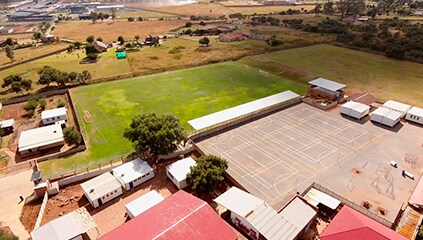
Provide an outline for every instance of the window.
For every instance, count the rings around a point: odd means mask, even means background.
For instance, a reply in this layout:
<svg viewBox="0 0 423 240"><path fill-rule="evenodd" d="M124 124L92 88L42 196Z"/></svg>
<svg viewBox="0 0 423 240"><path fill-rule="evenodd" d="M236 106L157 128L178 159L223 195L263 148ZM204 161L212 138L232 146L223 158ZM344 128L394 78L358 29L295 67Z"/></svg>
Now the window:
<svg viewBox="0 0 423 240"><path fill-rule="evenodd" d="M104 200L105 198L103 195L102 199Z"/></svg>
<svg viewBox="0 0 423 240"><path fill-rule="evenodd" d="M117 193L117 190L115 190L115 193Z"/></svg>
<svg viewBox="0 0 423 240"><path fill-rule="evenodd" d="M110 194L112 197L113 193L113 192L111 192Z"/></svg>
<svg viewBox="0 0 423 240"><path fill-rule="evenodd" d="M146 176L149 176L150 173L147 173Z"/></svg>
<svg viewBox="0 0 423 240"><path fill-rule="evenodd" d="M106 197L109 197L109 194L107 194Z"/></svg>

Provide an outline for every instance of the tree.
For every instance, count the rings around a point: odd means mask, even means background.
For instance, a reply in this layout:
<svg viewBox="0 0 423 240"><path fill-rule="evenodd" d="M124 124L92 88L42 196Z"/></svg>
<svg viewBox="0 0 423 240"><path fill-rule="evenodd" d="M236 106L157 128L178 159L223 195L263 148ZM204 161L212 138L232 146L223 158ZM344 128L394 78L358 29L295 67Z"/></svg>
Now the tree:
<svg viewBox="0 0 423 240"><path fill-rule="evenodd" d="M65 142L69 145L74 145L78 146L80 145L82 141L82 137L79 131L73 126L69 127L68 127L63 130L63 134Z"/></svg>
<svg viewBox="0 0 423 240"><path fill-rule="evenodd" d="M35 111L38 106L38 98L33 98L27 102L23 107L24 110L27 111L27 115L30 116L32 116L33 115Z"/></svg>
<svg viewBox="0 0 423 240"><path fill-rule="evenodd" d="M59 70L51 67L49 66L45 66L40 70L38 72L39 78L38 83L40 84L49 86L50 84L54 82L55 83L59 86L65 86L70 80L68 74L68 73Z"/></svg>
<svg viewBox="0 0 423 240"><path fill-rule="evenodd" d="M23 79L21 76L17 75L10 75L3 79L2 89L10 86L12 91L16 93L23 92L22 90L28 91L32 89L32 82L31 80Z"/></svg>
<svg viewBox="0 0 423 240"><path fill-rule="evenodd" d="M385 52L386 56L399 59L403 59L405 55L406 50L405 47L400 44L393 44L393 45L388 47Z"/></svg>
<svg viewBox="0 0 423 240"><path fill-rule="evenodd" d="M96 41L103 42L103 38L102 37L98 37L96 40Z"/></svg>
<svg viewBox="0 0 423 240"><path fill-rule="evenodd" d="M338 9L341 14L341 19L342 19L346 16L348 16L353 15L354 17L358 15L364 11L366 7L364 0L340 0L337 5Z"/></svg>
<svg viewBox="0 0 423 240"><path fill-rule="evenodd" d="M116 8L113 7L111 8L110 9L111 16L113 21L115 21L116 17Z"/></svg>
<svg viewBox="0 0 423 240"><path fill-rule="evenodd" d="M99 12L98 15L98 20L99 18L102 22L103 21L105 17L103 13L101 12Z"/></svg>
<svg viewBox="0 0 423 240"><path fill-rule="evenodd" d="M94 37L93 35L89 35L86 39L87 42L91 44L93 43L95 38Z"/></svg>
<svg viewBox="0 0 423 240"><path fill-rule="evenodd" d="M14 44L14 42L12 38L10 37L9 36L6 40L6 44L10 46L13 46Z"/></svg>
<svg viewBox="0 0 423 240"><path fill-rule="evenodd" d="M14 57L14 53L13 48L9 45L7 45L5 49L6 55L11 61L12 62L14 62L15 58Z"/></svg>
<svg viewBox="0 0 423 240"><path fill-rule="evenodd" d="M192 24L191 22L187 22L185 25L185 27L189 28L193 25Z"/></svg>
<svg viewBox="0 0 423 240"><path fill-rule="evenodd" d="M228 163L225 159L212 155L206 155L198 159L196 165L191 167L189 172L186 177L188 183L191 184L192 189L200 196L202 196L211 192L215 189L218 184L224 180L224 173L228 167Z"/></svg>
<svg viewBox="0 0 423 240"><path fill-rule="evenodd" d="M97 13L93 11L93 12L90 13L91 21L92 19L93 24L95 24L98 18L98 14Z"/></svg>
<svg viewBox="0 0 423 240"><path fill-rule="evenodd" d="M324 4L323 7L323 14L332 15L334 12L333 5L335 4L332 2L328 2Z"/></svg>
<svg viewBox="0 0 423 240"><path fill-rule="evenodd" d="M132 22L136 20L135 19L134 17L128 17L128 22Z"/></svg>
<svg viewBox="0 0 423 240"><path fill-rule="evenodd" d="M123 45L125 41L126 40L122 37L124 36L119 36L117 40L119 43L120 41L120 45Z"/></svg>
<svg viewBox="0 0 423 240"><path fill-rule="evenodd" d="M89 44L85 46L85 51L87 55L90 54L94 53L95 54L101 53L101 50L96 46L92 44Z"/></svg>
<svg viewBox="0 0 423 240"><path fill-rule="evenodd" d="M80 49L80 48L82 44L82 43L78 41L74 43L74 45L76 49Z"/></svg>
<svg viewBox="0 0 423 240"><path fill-rule="evenodd" d="M132 142L136 151L145 154L155 160L159 154L163 155L168 154L176 150L179 143L186 139L185 133L178 119L172 115L163 115L159 116L154 113L147 113L134 116L129 127L125 129L123 136Z"/></svg>
<svg viewBox="0 0 423 240"><path fill-rule="evenodd" d="M92 79L92 77L89 71L85 70L81 73L78 73L76 80L77 78L77 80L80 84L84 84Z"/></svg>
<svg viewBox="0 0 423 240"><path fill-rule="evenodd" d="M46 106L46 101L44 99L40 99L38 102L39 106L42 111L44 111Z"/></svg>
<svg viewBox="0 0 423 240"><path fill-rule="evenodd" d="M210 42L209 38L208 37L204 37L200 39L199 40L199 44L208 46Z"/></svg>
<svg viewBox="0 0 423 240"><path fill-rule="evenodd" d="M12 234L9 234L0 229L0 240L18 240L20 239L16 236Z"/></svg>
<svg viewBox="0 0 423 240"><path fill-rule="evenodd" d="M135 38L137 41L141 38L140 37L139 35L136 35Z"/></svg>
<svg viewBox="0 0 423 240"><path fill-rule="evenodd" d="M37 40L41 38L42 35L41 32L37 32L39 31L35 32L33 35L33 38Z"/></svg>
<svg viewBox="0 0 423 240"><path fill-rule="evenodd" d="M320 16L318 15L322 12L321 8L322 10L322 5L320 4L316 4L314 10L315 15L318 16Z"/></svg>

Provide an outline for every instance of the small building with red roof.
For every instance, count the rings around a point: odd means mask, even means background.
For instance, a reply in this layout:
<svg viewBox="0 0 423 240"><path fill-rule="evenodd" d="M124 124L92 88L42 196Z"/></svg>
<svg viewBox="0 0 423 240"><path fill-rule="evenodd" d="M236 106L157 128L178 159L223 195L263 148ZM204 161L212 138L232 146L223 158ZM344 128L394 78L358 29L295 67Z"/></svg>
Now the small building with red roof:
<svg viewBox="0 0 423 240"><path fill-rule="evenodd" d="M142 213L136 217L110 232L100 238L102 240L110 240L123 239L128 240L151 239L164 239L175 240L173 239L195 240L199 239L206 240L234 240L238 238L235 232L206 202L181 190Z"/></svg>
<svg viewBox="0 0 423 240"><path fill-rule="evenodd" d="M322 233L320 236L321 240L391 240L407 240L407 238L387 227L364 215L347 206L343 206L342 208Z"/></svg>

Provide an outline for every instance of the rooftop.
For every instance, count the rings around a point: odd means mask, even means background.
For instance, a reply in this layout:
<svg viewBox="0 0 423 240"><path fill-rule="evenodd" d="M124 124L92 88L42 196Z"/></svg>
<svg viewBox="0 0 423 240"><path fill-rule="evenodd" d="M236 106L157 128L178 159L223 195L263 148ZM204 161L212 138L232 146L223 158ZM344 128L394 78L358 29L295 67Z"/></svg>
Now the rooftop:
<svg viewBox="0 0 423 240"><path fill-rule="evenodd" d="M51 144L60 142L64 140L62 129L60 125L49 125L51 126L46 126L28 130L21 132L19 139L18 145L19 151L22 151L48 145Z"/></svg>
<svg viewBox="0 0 423 240"><path fill-rule="evenodd" d="M353 101L349 101L340 106L352 109L361 113L362 113L369 110L370 108L369 106L358 102Z"/></svg>
<svg viewBox="0 0 423 240"><path fill-rule="evenodd" d="M373 111L372 114L384 116L382 117L390 119L392 120L396 120L401 117L402 114L400 112L393 110L389 108L384 107L380 107Z"/></svg>
<svg viewBox="0 0 423 240"><path fill-rule="evenodd" d="M408 111L408 113L416 116L423 117L423 108L413 107Z"/></svg>
<svg viewBox="0 0 423 240"><path fill-rule="evenodd" d="M111 191L120 187L121 187L120 183L118 181L110 172L106 172L92 179L81 184L81 186L84 191L88 196L90 200L95 200L103 196Z"/></svg>
<svg viewBox="0 0 423 240"><path fill-rule="evenodd" d="M322 78L318 78L311 81L309 81L309 84L333 91L337 91L346 87L346 85L336 82L326 79Z"/></svg>
<svg viewBox="0 0 423 240"><path fill-rule="evenodd" d="M14 119L9 119L7 120L2 120L0 123L0 128L4 128L11 127L14 125L15 121Z"/></svg>
<svg viewBox="0 0 423 240"><path fill-rule="evenodd" d="M319 203L324 205L334 210L337 209L341 202L339 200L332 197L314 188L311 188L304 197L305 200L309 203L316 207L317 207Z"/></svg>
<svg viewBox="0 0 423 240"><path fill-rule="evenodd" d="M406 104L391 100L387 100L383 105L384 107L392 109L397 111L406 112L411 108L411 106Z"/></svg>
<svg viewBox="0 0 423 240"><path fill-rule="evenodd" d="M172 240L177 239L194 240L198 239L207 240L236 240L236 234L229 226L206 202L180 190L146 211L100 238L102 240L110 240L123 239L127 240L150 239L167 239Z"/></svg>
<svg viewBox="0 0 423 240"><path fill-rule="evenodd" d="M60 107L62 108L58 108L49 110L42 111L41 116L42 119L46 119L54 117L66 115L66 113L67 111L65 107Z"/></svg>
<svg viewBox="0 0 423 240"><path fill-rule="evenodd" d="M177 161L171 164L166 167L167 171L171 173L174 178L179 182L184 180L186 179L186 175L190 172L190 168L191 166L195 166L196 164L195 160L190 157L189 157Z"/></svg>
<svg viewBox="0 0 423 240"><path fill-rule="evenodd" d="M127 163L121 165L113 169L113 173L115 176L121 178L124 183L128 183L152 171L154 171L153 170L149 164L145 161L139 158L134 160Z"/></svg>
<svg viewBox="0 0 423 240"><path fill-rule="evenodd" d="M252 211L256 209L260 205L264 204L264 201L236 187L232 187L224 193L217 197L214 201L219 204L223 206L229 210L243 217L245 217Z"/></svg>
<svg viewBox="0 0 423 240"><path fill-rule="evenodd" d="M91 216L84 207L82 207L72 212L53 220L33 231L31 233L32 240L68 240L73 238L79 235L87 232L92 229L97 227L94 221Z"/></svg>
<svg viewBox="0 0 423 240"><path fill-rule="evenodd" d="M126 209L132 213L135 217L139 215L164 200L165 198L161 195L155 190L151 190L151 191L145 194L129 203L125 205Z"/></svg>
<svg viewBox="0 0 423 240"><path fill-rule="evenodd" d="M290 229L294 232L291 233L292 238L289 239L294 239L314 218L317 214L317 211L303 200L300 196L296 196L278 213L286 221L293 224L295 227Z"/></svg>

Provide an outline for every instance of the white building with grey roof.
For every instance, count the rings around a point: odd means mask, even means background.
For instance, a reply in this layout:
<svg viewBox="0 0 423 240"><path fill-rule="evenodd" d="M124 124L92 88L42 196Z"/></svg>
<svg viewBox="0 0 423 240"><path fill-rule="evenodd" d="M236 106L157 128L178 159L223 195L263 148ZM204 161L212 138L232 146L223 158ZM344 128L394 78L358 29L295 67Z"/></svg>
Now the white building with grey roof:
<svg viewBox="0 0 423 240"><path fill-rule="evenodd" d="M85 182L80 185L82 189L84 194L92 206L96 208L102 205L123 194L123 191L120 183L110 172L106 172L90 180Z"/></svg>

